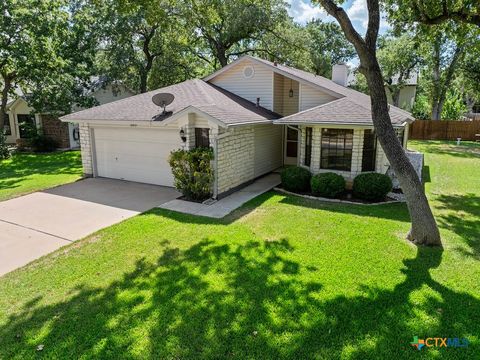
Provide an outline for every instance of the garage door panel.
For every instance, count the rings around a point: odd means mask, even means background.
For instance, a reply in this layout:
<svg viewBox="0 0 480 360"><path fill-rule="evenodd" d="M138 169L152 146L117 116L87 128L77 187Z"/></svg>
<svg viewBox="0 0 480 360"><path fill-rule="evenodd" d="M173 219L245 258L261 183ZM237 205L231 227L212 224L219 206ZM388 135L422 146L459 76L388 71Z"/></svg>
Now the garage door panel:
<svg viewBox="0 0 480 360"><path fill-rule="evenodd" d="M166 129L156 130L158 129L116 128L106 129L97 127L94 131L97 172L98 176L148 183L167 186L173 186L173 178L168 162L168 158L172 150L180 148L180 142L177 130Z"/></svg>

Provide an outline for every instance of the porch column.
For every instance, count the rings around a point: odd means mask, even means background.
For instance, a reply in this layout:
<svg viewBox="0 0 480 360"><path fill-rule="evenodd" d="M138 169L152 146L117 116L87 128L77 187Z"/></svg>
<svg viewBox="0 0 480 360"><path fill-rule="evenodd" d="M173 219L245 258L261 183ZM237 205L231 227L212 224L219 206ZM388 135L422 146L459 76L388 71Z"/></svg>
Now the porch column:
<svg viewBox="0 0 480 360"><path fill-rule="evenodd" d="M310 168L311 172L315 174L319 172L320 168L321 146L321 132L322 128L318 126L313 126L312 129L312 145L311 164Z"/></svg>
<svg viewBox="0 0 480 360"><path fill-rule="evenodd" d="M363 145L364 129L354 129L353 140L352 158L351 169L351 176L352 180L357 175L362 172Z"/></svg>

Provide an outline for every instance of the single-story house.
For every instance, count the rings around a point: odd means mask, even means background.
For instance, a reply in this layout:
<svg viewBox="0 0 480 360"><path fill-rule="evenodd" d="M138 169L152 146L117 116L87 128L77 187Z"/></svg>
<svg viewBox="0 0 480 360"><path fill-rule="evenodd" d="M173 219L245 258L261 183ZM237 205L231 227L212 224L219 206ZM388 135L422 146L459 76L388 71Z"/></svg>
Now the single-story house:
<svg viewBox="0 0 480 360"><path fill-rule="evenodd" d="M316 173L333 171L341 174L350 182L358 173L375 171L386 174L389 164L375 136L370 106L370 97L329 79L279 64L250 56L244 56L203 79L195 79L85 110L62 117L61 121L79 123L83 166L85 175L121 179L173 187L173 178L168 162L169 153L174 149L212 146L215 154L214 166L215 182L213 191L214 197L223 196L261 176L285 165L301 165ZM414 120L412 114L390 105L391 120L401 142L405 145L408 137L408 124ZM161 93L174 94L174 101L163 109L152 102L152 96Z"/></svg>
<svg viewBox="0 0 480 360"><path fill-rule="evenodd" d="M30 124L42 129L43 133L47 136L55 140L59 148L64 149L79 148L79 132L78 125L71 123L65 123L59 120L57 116L46 113L35 113L34 109L30 107L26 96L20 95L7 104L7 113L9 117L9 121L4 127L7 143L11 144L15 144L18 140L27 137L23 125L24 124ZM104 104L134 95L135 93L122 84L117 84L105 83L105 78L101 77L93 80L91 88L88 89L87 95L93 97L99 105ZM73 111L81 110L82 109L74 106Z"/></svg>

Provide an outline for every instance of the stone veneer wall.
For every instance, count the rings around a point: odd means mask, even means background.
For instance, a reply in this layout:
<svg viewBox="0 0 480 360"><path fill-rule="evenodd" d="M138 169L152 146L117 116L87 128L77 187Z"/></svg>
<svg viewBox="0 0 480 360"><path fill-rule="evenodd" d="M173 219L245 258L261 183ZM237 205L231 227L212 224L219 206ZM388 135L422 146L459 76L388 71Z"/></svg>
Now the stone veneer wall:
<svg viewBox="0 0 480 360"><path fill-rule="evenodd" d="M227 130L229 135L225 137L218 139L218 159L217 164L218 180L217 189L220 194L242 184L254 178L254 130L253 126L243 126Z"/></svg>
<svg viewBox="0 0 480 360"><path fill-rule="evenodd" d="M81 149L82 163L84 175L89 176L93 176L93 167L92 154L90 134L90 129L88 124L79 124L80 143Z"/></svg>
<svg viewBox="0 0 480 360"><path fill-rule="evenodd" d="M322 127L318 126L312 126L312 153L310 171L315 174L323 172L334 172L344 176L348 183L351 183L355 177L362 172L363 142L364 129L354 129L353 140L352 160L351 171L340 171L324 169L320 169L321 145L321 133ZM376 166L376 172L385 173L388 168L388 162L379 143L377 143ZM305 153L305 143L306 135L305 126L300 126L301 135L299 144L300 148L300 165L304 167Z"/></svg>
<svg viewBox="0 0 480 360"><path fill-rule="evenodd" d="M70 141L68 127L68 123L62 123L56 116L41 114L41 127L44 135L49 137L53 139L57 144L58 148L70 148Z"/></svg>

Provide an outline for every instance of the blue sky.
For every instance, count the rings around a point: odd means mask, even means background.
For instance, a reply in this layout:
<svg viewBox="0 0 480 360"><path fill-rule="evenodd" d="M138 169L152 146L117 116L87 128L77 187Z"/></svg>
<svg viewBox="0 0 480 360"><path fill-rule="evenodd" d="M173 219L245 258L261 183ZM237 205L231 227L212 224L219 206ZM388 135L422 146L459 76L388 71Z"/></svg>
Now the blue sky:
<svg viewBox="0 0 480 360"><path fill-rule="evenodd" d="M289 13L298 23L304 23L314 18L319 18L325 21L336 21L326 13L318 4L314 4L309 0L286 0L290 5ZM359 33L364 34L367 26L367 13L366 0L348 0L342 5L351 19L354 26ZM384 19L382 19L380 27L380 32L383 33L388 29L388 25Z"/></svg>

